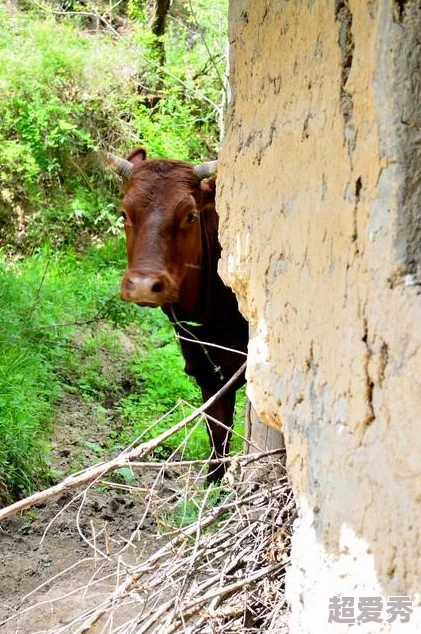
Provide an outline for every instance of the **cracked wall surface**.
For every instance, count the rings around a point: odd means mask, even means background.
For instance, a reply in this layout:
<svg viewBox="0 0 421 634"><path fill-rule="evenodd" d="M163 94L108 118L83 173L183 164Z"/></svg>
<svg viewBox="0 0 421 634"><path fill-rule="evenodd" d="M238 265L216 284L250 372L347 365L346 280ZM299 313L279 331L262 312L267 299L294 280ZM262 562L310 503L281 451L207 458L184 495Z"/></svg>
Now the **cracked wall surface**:
<svg viewBox="0 0 421 634"><path fill-rule="evenodd" d="M248 369L249 395L262 420L285 433L288 468L300 509L286 589L292 606L291 629L292 633L393 632L421 632L421 129L421 2L412 0L230 0L230 87L232 95L226 117L226 134L221 148L218 188L223 278L234 288L252 329ZM327 623L329 598L338 594L355 597L374 596L410 595L415 609L408 623L382 621L352 624Z"/></svg>

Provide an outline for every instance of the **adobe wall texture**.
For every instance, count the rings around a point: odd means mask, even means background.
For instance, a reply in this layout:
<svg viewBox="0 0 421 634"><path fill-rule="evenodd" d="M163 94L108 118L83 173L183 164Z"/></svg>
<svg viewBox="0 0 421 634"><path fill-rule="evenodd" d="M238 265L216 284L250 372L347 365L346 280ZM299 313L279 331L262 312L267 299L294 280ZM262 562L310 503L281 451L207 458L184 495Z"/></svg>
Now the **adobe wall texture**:
<svg viewBox="0 0 421 634"><path fill-rule="evenodd" d="M292 608L291 633L394 632L421 632L421 281L421 8L419 0L230 0L230 75L231 95L218 175L218 204L223 255L220 272L236 292L253 329L248 372L249 394L263 421L285 433L288 468L300 509L287 585ZM327 622L329 598L339 593L349 597L372 596L411 595L415 609L408 624L366 623L357 627Z"/></svg>

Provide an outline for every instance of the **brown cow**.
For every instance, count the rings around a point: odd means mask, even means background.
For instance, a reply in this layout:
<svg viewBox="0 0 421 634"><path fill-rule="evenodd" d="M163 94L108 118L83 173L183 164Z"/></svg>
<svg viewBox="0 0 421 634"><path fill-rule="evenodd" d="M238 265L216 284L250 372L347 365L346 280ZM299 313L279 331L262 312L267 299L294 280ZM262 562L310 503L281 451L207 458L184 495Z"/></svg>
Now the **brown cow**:
<svg viewBox="0 0 421 634"><path fill-rule="evenodd" d="M137 149L125 160L109 154L109 163L123 179L124 195L121 214L124 220L127 244L128 268L124 275L121 286L121 299L143 306L161 307L172 323L178 335L195 341L179 340L185 361L185 372L194 377L201 390L204 401L217 392L244 363L248 340L248 325L240 313L235 295L222 281L216 270L221 251L218 239L218 218L215 208L215 180L203 180L216 174L216 161L193 167L184 161L146 160L145 150ZM244 382L244 372L236 383L207 410L207 426L212 450L211 459L228 455L235 401L235 392ZM224 473L224 463L209 471L208 481L219 481ZM218 425L215 420L222 422L225 427ZM205 342L223 347L209 346Z"/></svg>

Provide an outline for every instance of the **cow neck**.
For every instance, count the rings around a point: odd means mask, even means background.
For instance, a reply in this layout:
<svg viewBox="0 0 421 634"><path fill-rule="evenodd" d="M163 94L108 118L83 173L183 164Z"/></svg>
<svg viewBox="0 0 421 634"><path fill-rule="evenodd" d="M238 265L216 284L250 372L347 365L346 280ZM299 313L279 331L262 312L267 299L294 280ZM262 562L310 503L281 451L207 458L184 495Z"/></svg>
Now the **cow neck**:
<svg viewBox="0 0 421 634"><path fill-rule="evenodd" d="M171 306L170 310L165 311L174 323L179 323L187 321L202 324L208 323L212 305L215 283L213 277L218 276L217 269L217 263L220 253L220 248L217 238L217 218L215 210L210 209L200 214L200 242L199 257L196 264L198 268L190 268L181 287L180 300Z"/></svg>

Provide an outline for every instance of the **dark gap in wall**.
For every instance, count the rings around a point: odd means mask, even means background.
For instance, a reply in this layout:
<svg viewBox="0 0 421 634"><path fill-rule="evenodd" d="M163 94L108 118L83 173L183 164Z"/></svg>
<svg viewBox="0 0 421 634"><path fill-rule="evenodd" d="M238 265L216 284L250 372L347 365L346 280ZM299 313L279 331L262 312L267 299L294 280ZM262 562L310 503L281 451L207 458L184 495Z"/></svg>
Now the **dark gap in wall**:
<svg viewBox="0 0 421 634"><path fill-rule="evenodd" d="M348 0L340 0L336 2L335 9L335 18L339 23L339 43L341 50L341 65L342 69L341 74L341 88L344 88L351 70L353 60L354 46L354 42L351 29L353 19L352 14L349 8Z"/></svg>
<svg viewBox="0 0 421 634"><path fill-rule="evenodd" d="M367 413L363 422L367 428L375 419L374 406L373 401L374 383L370 376L369 368L370 360L372 356L372 350L369 342L368 329L368 323L365 317L363 321L364 334L362 338L366 348L365 363L364 362L365 378L365 393L367 401Z"/></svg>
<svg viewBox="0 0 421 634"><path fill-rule="evenodd" d="M241 16L240 14L240 19L246 24L250 23L249 22L249 18L248 13L247 11L242 11Z"/></svg>
<svg viewBox="0 0 421 634"><path fill-rule="evenodd" d="M353 110L353 101L351 93L345 88L352 68L354 50L355 46L352 31L353 16L349 7L349 0L335 0L335 18L339 24L338 42L340 47L341 55L341 78L340 91L341 107L345 126L344 133L344 137L348 147L348 152L351 157L355 148L356 140L356 135L354 127L352 124Z"/></svg>
<svg viewBox="0 0 421 634"><path fill-rule="evenodd" d="M402 22L404 18L405 10L406 5L408 4L408 0L395 0L396 9L395 13L397 22Z"/></svg>
<svg viewBox="0 0 421 634"><path fill-rule="evenodd" d="M355 183L355 198L353 212L353 230L351 238L353 243L355 243L356 255L360 252L357 244L358 238L358 224L357 220L358 204L360 200L361 191L363 186L362 180L359 176Z"/></svg>
<svg viewBox="0 0 421 634"><path fill-rule="evenodd" d="M356 202L359 202L360 200L360 195L362 188L362 181L361 177L358 177L355 184L355 194Z"/></svg>
<svg viewBox="0 0 421 634"><path fill-rule="evenodd" d="M397 258L394 285L402 284L406 287L421 286L421 146L420 141L421 119L421 105L420 101L421 87L421 0L394 0L392 5L393 11L392 17L396 23L400 23L400 28L396 29L391 50L389 54L389 63L393 65L392 83L390 87L388 100L393 103L395 112L399 118L394 131L397 146L392 149L397 156L402 172L402 179L397 194L397 222L394 240ZM381 99L386 97L380 88Z"/></svg>
<svg viewBox="0 0 421 634"><path fill-rule="evenodd" d="M267 7L266 6L261 22L262 25L264 21L265 21L267 16L269 12L269 8Z"/></svg>
<svg viewBox="0 0 421 634"><path fill-rule="evenodd" d="M385 376L386 368L388 364L389 360L389 355L388 344L385 342L383 342L380 349L380 358L379 381L381 386L382 384Z"/></svg>

